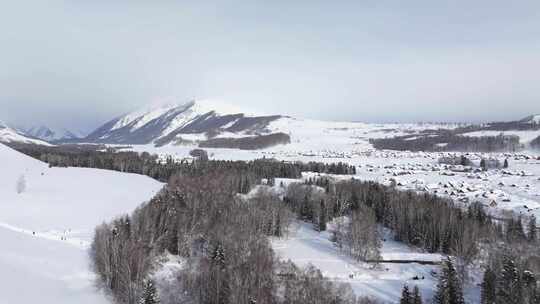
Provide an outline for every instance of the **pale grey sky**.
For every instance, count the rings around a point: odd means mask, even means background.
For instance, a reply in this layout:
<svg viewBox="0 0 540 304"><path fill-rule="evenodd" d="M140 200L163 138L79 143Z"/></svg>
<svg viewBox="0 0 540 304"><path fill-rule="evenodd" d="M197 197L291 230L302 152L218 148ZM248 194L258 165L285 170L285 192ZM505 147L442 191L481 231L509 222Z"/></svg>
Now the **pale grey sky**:
<svg viewBox="0 0 540 304"><path fill-rule="evenodd" d="M265 112L321 119L368 121L483 121L513 119L540 111L540 1L458 0L430 1L315 1L238 1L82 1L0 0L0 119L18 123L39 123L87 129L159 98L171 98L181 102L196 98L219 98L235 105L258 109Z"/></svg>

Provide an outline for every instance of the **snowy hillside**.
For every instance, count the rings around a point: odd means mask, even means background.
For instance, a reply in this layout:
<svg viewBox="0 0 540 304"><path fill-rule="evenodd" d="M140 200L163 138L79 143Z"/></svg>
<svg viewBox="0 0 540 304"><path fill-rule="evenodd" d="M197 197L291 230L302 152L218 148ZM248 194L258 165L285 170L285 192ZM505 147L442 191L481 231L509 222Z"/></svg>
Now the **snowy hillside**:
<svg viewBox="0 0 540 304"><path fill-rule="evenodd" d="M44 141L34 138L29 137L11 128L4 123L0 121L0 142L7 143L25 143L30 144L47 145L51 145Z"/></svg>
<svg viewBox="0 0 540 304"><path fill-rule="evenodd" d="M0 144L0 165L2 169L0 176L0 237L3 243L0 253L0 261L2 293L0 303L108 303L107 299L94 288L94 276L89 268L88 247L92 237L94 227L103 221L131 211L145 200L150 199L163 185L145 176L93 169L77 168L49 168L47 164L31 158ZM33 288L33 293L24 291Z"/></svg>

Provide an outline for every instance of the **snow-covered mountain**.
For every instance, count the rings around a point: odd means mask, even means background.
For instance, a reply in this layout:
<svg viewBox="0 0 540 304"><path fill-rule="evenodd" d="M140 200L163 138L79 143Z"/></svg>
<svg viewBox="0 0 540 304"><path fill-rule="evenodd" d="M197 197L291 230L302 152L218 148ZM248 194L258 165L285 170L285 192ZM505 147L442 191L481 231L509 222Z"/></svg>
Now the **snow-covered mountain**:
<svg viewBox="0 0 540 304"><path fill-rule="evenodd" d="M252 137L262 135L267 135L271 133L267 128L270 123L284 117L280 115L263 115L249 114L233 107L228 107L209 101L191 101L183 104L169 104L145 109L130 113L109 121L87 136L83 141L90 142L121 144L147 144L152 143L160 145L181 141L204 140L217 137L226 138Z"/></svg>
<svg viewBox="0 0 540 304"><path fill-rule="evenodd" d="M520 120L521 123L524 123L536 125L540 125L540 114L534 114L536 115L531 115L524 118L525 119Z"/></svg>
<svg viewBox="0 0 540 304"><path fill-rule="evenodd" d="M28 136L10 127L6 124L0 121L0 142L7 143L24 143L31 144L46 145L50 145L50 144L42 140Z"/></svg>
<svg viewBox="0 0 540 304"><path fill-rule="evenodd" d="M20 130L22 132L27 135L44 140L49 142L65 140L69 140L78 139L84 136L82 136L63 128L59 129L51 128L47 126L42 125L40 126L35 126L28 128L24 128Z"/></svg>

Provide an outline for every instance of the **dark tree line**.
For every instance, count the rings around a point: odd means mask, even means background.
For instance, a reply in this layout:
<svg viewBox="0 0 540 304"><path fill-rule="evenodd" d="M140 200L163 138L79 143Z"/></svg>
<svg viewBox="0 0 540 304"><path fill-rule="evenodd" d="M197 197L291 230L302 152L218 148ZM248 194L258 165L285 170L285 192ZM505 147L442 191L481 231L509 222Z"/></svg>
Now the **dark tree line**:
<svg viewBox="0 0 540 304"><path fill-rule="evenodd" d="M251 150L262 149L274 146L281 144L290 144L290 135L280 132L266 135L261 135L251 136L239 138L213 138L203 141L199 143L199 147L206 148L228 148L246 150Z"/></svg>
<svg viewBox="0 0 540 304"><path fill-rule="evenodd" d="M486 136L475 137L456 134L451 131L441 131L435 134L419 135L409 135L390 138L371 139L370 141L376 149L383 149L405 151L451 151L474 152L491 152L514 151L520 151L522 147L519 142L519 137L510 135Z"/></svg>
<svg viewBox="0 0 540 304"><path fill-rule="evenodd" d="M203 175L218 170L227 170L243 176L245 181L239 186L243 188L242 193L248 190L262 178L268 179L271 183L275 177L288 178L300 178L302 172L308 171L333 174L355 174L355 167L344 163L330 164L311 162L307 163L278 161L273 159L261 159L250 161L240 161L208 160L204 150L198 149L192 151L198 161L177 161L170 157L160 160L157 155L152 155L146 152L139 153L114 149L98 145L75 145L55 146L51 147L26 144L14 144L10 146L22 153L43 161L54 167L80 167L104 169L145 175L166 183L172 175Z"/></svg>
<svg viewBox="0 0 540 304"><path fill-rule="evenodd" d="M307 163L299 162L296 163L302 172L310 172L330 174L345 175L356 175L356 167L343 162L331 163L330 164L318 162L311 162L305 162Z"/></svg>

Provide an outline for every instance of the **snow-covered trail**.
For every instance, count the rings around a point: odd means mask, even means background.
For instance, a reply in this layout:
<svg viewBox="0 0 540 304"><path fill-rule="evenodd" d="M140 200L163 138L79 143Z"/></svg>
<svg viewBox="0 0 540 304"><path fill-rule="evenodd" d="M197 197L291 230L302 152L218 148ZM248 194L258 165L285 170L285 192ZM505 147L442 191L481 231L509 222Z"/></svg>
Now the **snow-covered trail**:
<svg viewBox="0 0 540 304"><path fill-rule="evenodd" d="M72 237L68 231L62 232L46 231L42 232L38 231L33 231L29 229L20 228L9 224L0 222L0 228L2 228L14 232L20 233L31 236L37 238L52 241L56 241L71 245L83 249L89 249L91 242L85 239L81 239L77 237Z"/></svg>
<svg viewBox="0 0 540 304"><path fill-rule="evenodd" d="M163 184L145 176L103 170L80 168L50 168L44 163L26 156L0 144L0 216L0 304L66 303L103 304L111 302L95 287L95 277L90 268L89 249L95 226L116 216L129 213L142 203L150 199L162 188ZM16 181L23 175L27 185L22 193L16 192Z"/></svg>
<svg viewBox="0 0 540 304"><path fill-rule="evenodd" d="M0 231L0 239L3 245L0 251L0 304L30 303L56 303L105 304L110 302L103 293L94 286L95 278L89 266L88 251L66 243L53 241L6 229L2 227Z"/></svg>

